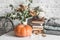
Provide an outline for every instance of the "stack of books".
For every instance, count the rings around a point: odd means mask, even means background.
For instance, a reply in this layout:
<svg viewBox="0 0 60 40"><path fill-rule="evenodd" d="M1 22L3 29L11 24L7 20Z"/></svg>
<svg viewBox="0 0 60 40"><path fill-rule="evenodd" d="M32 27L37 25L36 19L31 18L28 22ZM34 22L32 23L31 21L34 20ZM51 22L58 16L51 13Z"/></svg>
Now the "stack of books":
<svg viewBox="0 0 60 40"><path fill-rule="evenodd" d="M41 19L37 18L33 18L28 20L28 24L32 26L33 30L33 33L38 34L42 33L43 27L43 23L45 22Z"/></svg>
<svg viewBox="0 0 60 40"><path fill-rule="evenodd" d="M42 19L37 18L33 18L31 19L30 20L30 24L33 26L42 26L40 25L44 23L43 17Z"/></svg>
<svg viewBox="0 0 60 40"><path fill-rule="evenodd" d="M44 22L44 18L41 19L37 17L33 17L35 18L32 18L28 20L28 24L32 26L33 27L41 27L42 26Z"/></svg>

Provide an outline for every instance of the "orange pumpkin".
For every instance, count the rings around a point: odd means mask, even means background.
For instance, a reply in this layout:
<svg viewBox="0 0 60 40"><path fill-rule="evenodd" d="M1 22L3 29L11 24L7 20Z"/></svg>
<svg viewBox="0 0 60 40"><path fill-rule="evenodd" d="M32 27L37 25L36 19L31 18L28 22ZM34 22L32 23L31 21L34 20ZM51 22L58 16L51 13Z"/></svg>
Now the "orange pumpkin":
<svg viewBox="0 0 60 40"><path fill-rule="evenodd" d="M31 26L22 24L19 24L19 26L18 24L14 30L16 36L24 37L29 36L31 36L32 32L32 30Z"/></svg>

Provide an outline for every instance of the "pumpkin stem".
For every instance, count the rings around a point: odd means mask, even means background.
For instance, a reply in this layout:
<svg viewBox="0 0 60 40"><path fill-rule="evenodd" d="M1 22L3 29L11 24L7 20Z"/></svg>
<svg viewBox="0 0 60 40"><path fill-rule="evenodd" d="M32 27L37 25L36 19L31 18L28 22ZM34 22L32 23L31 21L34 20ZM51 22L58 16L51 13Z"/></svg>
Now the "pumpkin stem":
<svg viewBox="0 0 60 40"><path fill-rule="evenodd" d="M23 24L23 21L21 21L21 24Z"/></svg>
<svg viewBox="0 0 60 40"><path fill-rule="evenodd" d="M27 25L27 22L25 21L21 21L21 24Z"/></svg>

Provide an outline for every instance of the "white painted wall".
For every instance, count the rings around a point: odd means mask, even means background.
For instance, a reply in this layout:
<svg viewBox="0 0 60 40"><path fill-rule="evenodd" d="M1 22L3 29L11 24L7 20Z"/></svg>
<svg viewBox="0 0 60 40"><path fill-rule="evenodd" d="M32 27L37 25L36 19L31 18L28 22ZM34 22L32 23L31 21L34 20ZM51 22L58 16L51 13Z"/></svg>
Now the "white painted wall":
<svg viewBox="0 0 60 40"><path fill-rule="evenodd" d="M47 17L60 17L60 0L33 0L33 3L34 5L31 6L39 5L44 10ZM11 11L9 10L10 8L7 8L9 4L13 4L14 6L17 6L18 4L20 4L20 3L25 3L25 0L0 0L0 15L2 15L5 14L5 11L8 11L8 12ZM9 10L9 11L8 11Z"/></svg>

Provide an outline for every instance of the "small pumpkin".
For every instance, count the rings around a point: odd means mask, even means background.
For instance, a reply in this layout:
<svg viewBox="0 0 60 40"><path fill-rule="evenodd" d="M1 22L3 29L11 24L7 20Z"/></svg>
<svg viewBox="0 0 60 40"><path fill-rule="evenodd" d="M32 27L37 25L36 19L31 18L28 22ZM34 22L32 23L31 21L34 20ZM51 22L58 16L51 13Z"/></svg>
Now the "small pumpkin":
<svg viewBox="0 0 60 40"><path fill-rule="evenodd" d="M18 24L14 30L16 36L22 37L31 36L32 32L32 30L31 26L22 24L19 24L19 26Z"/></svg>

